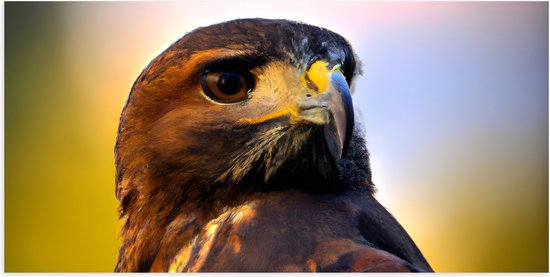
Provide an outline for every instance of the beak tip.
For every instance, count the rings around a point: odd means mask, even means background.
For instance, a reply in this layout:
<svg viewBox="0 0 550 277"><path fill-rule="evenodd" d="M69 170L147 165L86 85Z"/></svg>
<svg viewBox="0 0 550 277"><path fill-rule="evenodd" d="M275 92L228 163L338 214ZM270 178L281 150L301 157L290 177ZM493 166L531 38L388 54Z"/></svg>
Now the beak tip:
<svg viewBox="0 0 550 277"><path fill-rule="evenodd" d="M340 108L335 111L336 122L335 123L338 130L339 137L341 141L341 147L340 158L343 158L345 155L350 142L354 127L354 112L352 99L348 84L340 71L333 71L331 74L331 83L334 89L338 93L340 100Z"/></svg>

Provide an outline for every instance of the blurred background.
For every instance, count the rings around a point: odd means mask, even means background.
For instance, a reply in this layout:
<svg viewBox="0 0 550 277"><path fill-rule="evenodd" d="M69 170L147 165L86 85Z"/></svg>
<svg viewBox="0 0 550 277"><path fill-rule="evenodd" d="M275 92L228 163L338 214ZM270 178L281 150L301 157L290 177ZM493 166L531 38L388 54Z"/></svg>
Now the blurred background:
<svg viewBox="0 0 550 277"><path fill-rule="evenodd" d="M363 63L363 74L355 83L354 103L361 115L371 156L374 180L378 187L377 197L404 226L437 272L548 271L548 2L310 2L284 1L230 2L194 1L188 2L4 3L5 103L4 268L6 272L98 272L112 272L117 259L119 222L116 211L113 151L119 116L132 83L149 61L186 33L198 27L236 18L256 17L293 19L328 28L348 38Z"/></svg>

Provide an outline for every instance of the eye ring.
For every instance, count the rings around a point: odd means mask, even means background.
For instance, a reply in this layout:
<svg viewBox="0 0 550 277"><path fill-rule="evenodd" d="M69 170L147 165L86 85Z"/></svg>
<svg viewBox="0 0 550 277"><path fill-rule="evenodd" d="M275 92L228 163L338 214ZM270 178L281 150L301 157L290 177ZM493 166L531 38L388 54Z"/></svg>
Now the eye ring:
<svg viewBox="0 0 550 277"><path fill-rule="evenodd" d="M227 104L240 102L248 98L248 94L252 89L254 85L254 79L252 75L249 71L212 71L206 70L201 77L201 82L203 93L215 102L225 103Z"/></svg>

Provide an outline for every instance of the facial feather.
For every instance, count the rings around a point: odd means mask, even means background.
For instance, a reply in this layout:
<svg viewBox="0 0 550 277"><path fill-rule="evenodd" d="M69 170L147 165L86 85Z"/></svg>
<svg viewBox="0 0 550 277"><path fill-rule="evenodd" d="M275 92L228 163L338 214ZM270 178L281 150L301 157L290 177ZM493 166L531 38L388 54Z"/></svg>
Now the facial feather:
<svg viewBox="0 0 550 277"><path fill-rule="evenodd" d="M176 42L149 64L134 83L121 117L115 150L117 173L116 194L121 203L120 214L126 221L121 233L124 237L117 267L119 271L149 270L163 242L171 242L175 250L194 239L192 234L218 215L225 206L238 206L252 191L293 188L316 190L310 184L325 184L329 188L347 175L361 176L346 182L345 188L368 189L371 185L368 164L362 155L367 153L360 145L365 143L355 132L351 140L349 157L361 157L361 163L344 159L336 164L326 153L326 147L320 138L323 134L318 127L305 124L290 124L283 112L279 117L247 121L242 119L255 119L288 108L297 96L296 87L301 86L300 76L307 70L307 65L319 58L327 60L329 66L340 64L346 80L350 85L355 71L355 58L349 44L340 36L324 29L293 22L272 20L239 20L195 30ZM221 105L205 97L199 80L205 69L212 65L221 66L227 61L245 64L255 77L255 86L248 99L241 103ZM184 234L175 234L177 228L186 228ZM188 215L188 220L177 220L182 213ZM171 240L176 235L183 236L176 243ZM309 182L302 182L307 177L313 177Z"/></svg>

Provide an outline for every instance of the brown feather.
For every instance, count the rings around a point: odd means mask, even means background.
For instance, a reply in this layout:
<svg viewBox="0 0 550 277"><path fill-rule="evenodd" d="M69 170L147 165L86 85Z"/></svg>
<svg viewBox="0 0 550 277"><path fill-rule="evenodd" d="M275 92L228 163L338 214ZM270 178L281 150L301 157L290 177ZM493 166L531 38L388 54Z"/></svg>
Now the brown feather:
<svg viewBox="0 0 550 277"><path fill-rule="evenodd" d="M135 81L121 116L115 151L116 171L116 195L120 202L119 212L125 223L121 230L122 241L116 271L259 271L379 270L383 271L432 270L401 226L372 197L374 190L365 143L358 129L354 130L347 155L337 162L328 153L320 127L304 123L289 124L288 117L282 116L260 122L241 120L245 118L257 118L281 109L292 99L292 91L300 84L298 75L317 59L323 59L333 66L339 64L347 81L350 85L356 70L356 59L350 46L341 36L321 28L284 20L249 19L232 21L198 29L181 38L151 62ZM227 64L247 67L256 77L256 86L249 99L240 103L223 105L208 99L202 91L200 79L206 68ZM378 222L386 222L393 232L383 233ZM402 244L382 244L379 236ZM369 230L375 232L377 237L369 237Z"/></svg>

